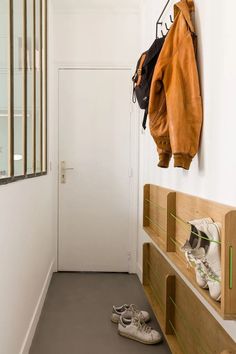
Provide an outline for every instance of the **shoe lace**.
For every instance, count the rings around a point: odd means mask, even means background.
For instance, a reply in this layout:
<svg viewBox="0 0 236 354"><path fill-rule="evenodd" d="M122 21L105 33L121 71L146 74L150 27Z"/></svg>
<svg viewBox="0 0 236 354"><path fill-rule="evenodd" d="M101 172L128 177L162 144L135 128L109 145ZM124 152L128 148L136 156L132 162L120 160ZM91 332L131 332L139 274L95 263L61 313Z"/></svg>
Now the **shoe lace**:
<svg viewBox="0 0 236 354"><path fill-rule="evenodd" d="M136 305L132 304L129 306L129 309L134 312L138 312Z"/></svg>
<svg viewBox="0 0 236 354"><path fill-rule="evenodd" d="M190 241L186 241L186 242L180 249L181 252L184 252L186 260L187 260L187 268L191 267L195 267L197 262L197 260L192 253L193 248L192 250L190 243L188 242Z"/></svg>
<svg viewBox="0 0 236 354"><path fill-rule="evenodd" d="M203 258L201 261L201 262L204 266L205 267L205 271L203 270L205 272L207 279L213 281L220 282L220 277L213 271L208 262L206 258Z"/></svg>
<svg viewBox="0 0 236 354"><path fill-rule="evenodd" d="M142 317L142 315L141 311L137 309L137 307L133 304L132 303L129 307L129 309L133 314L133 316L138 317Z"/></svg>
<svg viewBox="0 0 236 354"><path fill-rule="evenodd" d="M142 317L138 316L140 317L133 317L133 322L136 327L142 332L146 333L150 333L152 330L152 328L145 323L142 318Z"/></svg>
<svg viewBox="0 0 236 354"><path fill-rule="evenodd" d="M187 260L187 265L191 267L196 267L200 274L202 278L203 278L207 281L209 280L211 281L220 282L220 278L212 269L209 264L209 263L205 257L198 257L194 255L193 255L192 251L194 250L186 249L185 248L185 256ZM184 248L183 246L181 250L184 250Z"/></svg>
<svg viewBox="0 0 236 354"><path fill-rule="evenodd" d="M188 269L190 267L192 268L196 266L197 265L197 261L195 257L194 257L190 251L186 251L185 254L185 256L187 261L187 265Z"/></svg>

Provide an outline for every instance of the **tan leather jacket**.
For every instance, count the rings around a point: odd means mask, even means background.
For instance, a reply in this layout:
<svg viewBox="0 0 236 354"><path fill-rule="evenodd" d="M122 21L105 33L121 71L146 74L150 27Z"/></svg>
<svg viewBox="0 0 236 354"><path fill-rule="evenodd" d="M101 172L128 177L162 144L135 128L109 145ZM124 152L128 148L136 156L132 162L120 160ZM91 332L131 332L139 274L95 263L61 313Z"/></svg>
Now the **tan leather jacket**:
<svg viewBox="0 0 236 354"><path fill-rule="evenodd" d="M156 144L160 160L158 166L163 167L168 167L172 154L174 155L174 166L189 169L192 159L198 151L202 122L202 104L197 66L196 62L194 42L196 38L190 16L190 12L193 11L194 7L192 0L183 0L175 5L175 20L167 36L155 68L150 91L149 112L149 118L150 130Z"/></svg>

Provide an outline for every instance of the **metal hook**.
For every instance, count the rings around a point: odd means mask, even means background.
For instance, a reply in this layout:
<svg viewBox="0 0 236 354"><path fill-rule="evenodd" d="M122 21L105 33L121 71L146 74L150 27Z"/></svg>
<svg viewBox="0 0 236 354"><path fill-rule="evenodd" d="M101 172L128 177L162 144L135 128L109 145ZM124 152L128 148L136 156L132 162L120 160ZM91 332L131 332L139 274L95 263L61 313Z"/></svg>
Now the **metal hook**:
<svg viewBox="0 0 236 354"><path fill-rule="evenodd" d="M170 15L170 20L172 24L174 22L172 16L173 15Z"/></svg>
<svg viewBox="0 0 236 354"><path fill-rule="evenodd" d="M166 22L165 24L166 29L168 32L170 28L168 28Z"/></svg>
<svg viewBox="0 0 236 354"><path fill-rule="evenodd" d="M156 38L158 38L158 27L159 25L162 26L162 22L157 22L156 25Z"/></svg>
<svg viewBox="0 0 236 354"><path fill-rule="evenodd" d="M158 23L156 23L156 38L158 38Z"/></svg>
<svg viewBox="0 0 236 354"><path fill-rule="evenodd" d="M161 24L162 26L162 22L160 22L161 19L163 14L164 14L165 11L170 1L171 0L168 0L161 13L156 23L156 38L158 38L158 25ZM161 33L163 34L162 30Z"/></svg>
<svg viewBox="0 0 236 354"><path fill-rule="evenodd" d="M170 1L171 0L168 0L164 8L163 9L163 10L160 15L157 21L157 23L160 23L161 18L165 11Z"/></svg>
<svg viewBox="0 0 236 354"><path fill-rule="evenodd" d="M164 37L165 36L162 30L161 31L162 37Z"/></svg>

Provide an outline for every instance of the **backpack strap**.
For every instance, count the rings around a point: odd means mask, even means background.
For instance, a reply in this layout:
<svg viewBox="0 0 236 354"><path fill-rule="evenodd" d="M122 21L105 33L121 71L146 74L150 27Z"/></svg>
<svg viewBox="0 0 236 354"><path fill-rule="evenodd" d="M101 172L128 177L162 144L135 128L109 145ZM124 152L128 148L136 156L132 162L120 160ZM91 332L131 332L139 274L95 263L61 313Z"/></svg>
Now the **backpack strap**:
<svg viewBox="0 0 236 354"><path fill-rule="evenodd" d="M138 63L137 66L135 74L132 78L133 84L133 90L132 99L133 103L136 103L136 98L135 87L140 85L141 81L142 73L142 68L146 58L146 53L143 53L140 58Z"/></svg>
<svg viewBox="0 0 236 354"><path fill-rule="evenodd" d="M144 114L142 125L142 126L145 131L146 128L147 118L148 114L148 110L146 108Z"/></svg>
<svg viewBox="0 0 236 354"><path fill-rule="evenodd" d="M135 87L135 83L133 83L133 87L132 100L133 103L136 103L137 99L136 96Z"/></svg>
<svg viewBox="0 0 236 354"><path fill-rule="evenodd" d="M142 68L146 58L146 53L144 53L141 57L139 65L137 72L138 78L136 84L136 86L139 86L141 82L142 72Z"/></svg>

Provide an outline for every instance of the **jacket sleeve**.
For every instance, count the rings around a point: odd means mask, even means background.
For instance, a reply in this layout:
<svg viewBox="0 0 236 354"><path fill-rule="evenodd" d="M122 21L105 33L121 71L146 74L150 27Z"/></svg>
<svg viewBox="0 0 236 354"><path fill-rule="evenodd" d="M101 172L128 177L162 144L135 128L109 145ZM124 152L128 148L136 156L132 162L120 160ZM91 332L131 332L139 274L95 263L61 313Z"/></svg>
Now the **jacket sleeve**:
<svg viewBox="0 0 236 354"><path fill-rule="evenodd" d="M194 46L191 32L189 31L183 40L179 45L178 51L172 57L166 69L164 80L164 85L166 94L167 112L167 116L171 148L174 156L174 166L189 169L192 159L198 151L202 124L202 104L197 66Z"/></svg>

